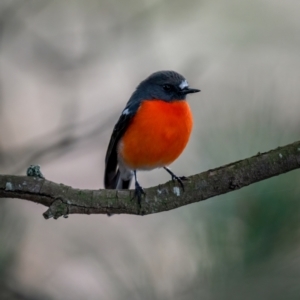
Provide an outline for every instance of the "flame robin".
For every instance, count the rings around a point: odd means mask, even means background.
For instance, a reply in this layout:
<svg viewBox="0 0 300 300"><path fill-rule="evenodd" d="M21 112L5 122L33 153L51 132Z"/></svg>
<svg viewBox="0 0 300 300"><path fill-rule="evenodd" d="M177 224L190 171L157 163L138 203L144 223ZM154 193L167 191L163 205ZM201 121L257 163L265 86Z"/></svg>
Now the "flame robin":
<svg viewBox="0 0 300 300"><path fill-rule="evenodd" d="M137 180L137 170L150 170L163 167L171 176L173 180L177 180L183 189L182 177L176 176L167 166L177 159L184 149L188 142L191 133L193 122L192 114L186 99L186 94L201 92L197 89L189 88L187 80L181 75L173 71L160 71L154 73L139 84L127 103L127 104L113 130L106 154L105 163L104 186L108 189L128 189L131 181L134 175L135 181L135 194L140 204L142 194L145 194L143 189Z"/></svg>

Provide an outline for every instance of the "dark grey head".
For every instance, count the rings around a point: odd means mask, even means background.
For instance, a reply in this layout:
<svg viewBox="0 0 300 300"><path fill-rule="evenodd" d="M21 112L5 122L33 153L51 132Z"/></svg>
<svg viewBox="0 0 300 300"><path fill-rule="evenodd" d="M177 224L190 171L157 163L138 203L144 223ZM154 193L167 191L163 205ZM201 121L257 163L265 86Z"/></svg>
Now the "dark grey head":
<svg viewBox="0 0 300 300"><path fill-rule="evenodd" d="M200 90L196 89L189 88L187 80L183 76L176 72L172 71L159 71L154 73L140 83L136 90L136 92L141 98L149 100L154 99L160 99L165 101L180 100L184 100L187 94L192 93L200 92Z"/></svg>

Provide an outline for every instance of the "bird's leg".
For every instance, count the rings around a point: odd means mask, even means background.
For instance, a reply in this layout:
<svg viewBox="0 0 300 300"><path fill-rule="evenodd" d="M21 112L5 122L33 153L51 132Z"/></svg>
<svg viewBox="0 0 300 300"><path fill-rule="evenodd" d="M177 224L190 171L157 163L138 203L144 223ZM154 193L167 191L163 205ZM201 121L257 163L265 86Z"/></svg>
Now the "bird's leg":
<svg viewBox="0 0 300 300"><path fill-rule="evenodd" d="M141 187L137 180L136 170L134 170L135 184L135 192L134 196L137 197L138 203L141 208L141 196L144 195L145 195L144 189Z"/></svg>
<svg viewBox="0 0 300 300"><path fill-rule="evenodd" d="M168 167L164 167L165 170L171 175L172 181L178 180L177 181L180 185L183 191L184 191L184 185L182 181L187 180L187 177L183 176L179 177L174 174Z"/></svg>

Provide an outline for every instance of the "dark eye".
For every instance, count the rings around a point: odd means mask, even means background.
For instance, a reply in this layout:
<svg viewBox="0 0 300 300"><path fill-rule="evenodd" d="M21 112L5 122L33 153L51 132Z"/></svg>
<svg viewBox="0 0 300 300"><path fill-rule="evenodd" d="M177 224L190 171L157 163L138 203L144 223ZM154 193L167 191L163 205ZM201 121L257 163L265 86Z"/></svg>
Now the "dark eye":
<svg viewBox="0 0 300 300"><path fill-rule="evenodd" d="M168 84L164 85L163 84L163 89L166 91L170 91L172 88L172 86Z"/></svg>

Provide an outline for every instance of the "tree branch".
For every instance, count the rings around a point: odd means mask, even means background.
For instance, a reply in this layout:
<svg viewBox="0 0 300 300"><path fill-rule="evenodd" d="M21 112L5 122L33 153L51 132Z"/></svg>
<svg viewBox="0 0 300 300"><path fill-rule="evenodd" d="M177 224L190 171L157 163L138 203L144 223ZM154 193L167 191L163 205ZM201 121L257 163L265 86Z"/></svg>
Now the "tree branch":
<svg viewBox="0 0 300 300"><path fill-rule="evenodd" d="M265 153L259 153L255 156L226 165L221 167L188 177L188 181L185 181L185 193L176 184L171 181L151 188L145 189L146 195L143 199L140 208L137 204L137 201L133 200L134 194L134 190L81 190L53 182L37 177L5 175L0 175L0 198L15 198L24 199L45 205L50 208L43 214L46 219L53 217L55 219L61 216L67 216L70 214L119 214L123 213L130 214L144 215L166 211L173 209L192 203L198 202L215 196L233 191L262 180L285 173L300 167L300 141L287 145Z"/></svg>

